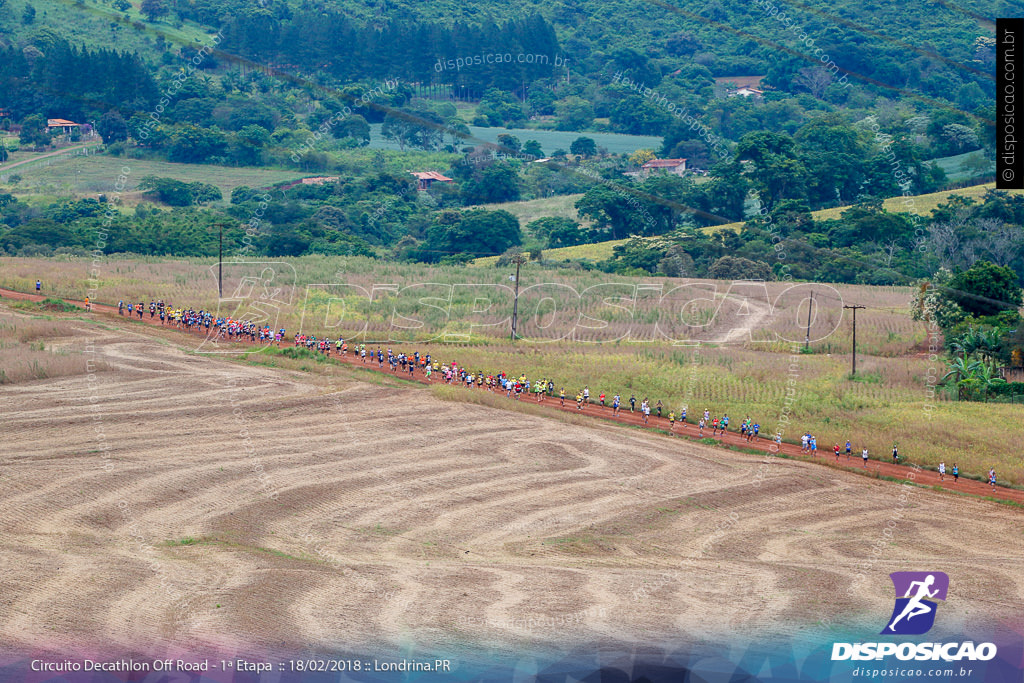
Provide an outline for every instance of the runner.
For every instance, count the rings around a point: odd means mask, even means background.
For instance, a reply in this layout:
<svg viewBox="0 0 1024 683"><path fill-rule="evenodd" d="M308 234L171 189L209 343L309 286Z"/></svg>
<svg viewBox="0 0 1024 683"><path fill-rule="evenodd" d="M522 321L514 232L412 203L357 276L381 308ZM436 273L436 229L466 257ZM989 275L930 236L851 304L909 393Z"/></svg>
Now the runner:
<svg viewBox="0 0 1024 683"><path fill-rule="evenodd" d="M801 437L801 453L807 452L809 445L809 434L804 433Z"/></svg>
<svg viewBox="0 0 1024 683"><path fill-rule="evenodd" d="M752 434L748 435L748 441L754 441L758 438L760 426L759 423L754 423Z"/></svg>
<svg viewBox="0 0 1024 683"><path fill-rule="evenodd" d="M560 402L561 407L564 407L565 395L565 391L564 387L561 387L559 392Z"/></svg>
<svg viewBox="0 0 1024 683"><path fill-rule="evenodd" d="M583 390L583 402L587 404L589 404L590 393L589 388L588 386L585 386Z"/></svg>
<svg viewBox="0 0 1024 683"><path fill-rule="evenodd" d="M990 468L989 473L989 482L994 492L996 488L996 473L994 468Z"/></svg>
<svg viewBox="0 0 1024 683"><path fill-rule="evenodd" d="M945 466L944 462L940 462L938 468L939 475L940 477L940 481L944 481L945 470Z"/></svg>
<svg viewBox="0 0 1024 683"><path fill-rule="evenodd" d="M701 437L703 437L703 432L705 425L705 419L701 418L698 425L699 427L699 432Z"/></svg>
<svg viewBox="0 0 1024 683"><path fill-rule="evenodd" d="M892 453L893 463L894 465L898 464L898 458L899 460L898 451L898 447L896 443L893 444Z"/></svg>
<svg viewBox="0 0 1024 683"><path fill-rule="evenodd" d="M959 475L959 470L958 466L955 462L952 469L952 474L954 478L954 484L957 483Z"/></svg>
<svg viewBox="0 0 1024 683"><path fill-rule="evenodd" d="M659 419L662 417L662 413L663 405L661 400L659 399L656 405L657 416Z"/></svg>
<svg viewBox="0 0 1024 683"><path fill-rule="evenodd" d="M90 299L87 295L84 300L85 308L86 311L91 311L91 308Z"/></svg>
<svg viewBox="0 0 1024 683"><path fill-rule="evenodd" d="M675 415L673 411L670 411L668 417L670 424L670 434L674 434Z"/></svg>
<svg viewBox="0 0 1024 683"><path fill-rule="evenodd" d="M868 459L869 457L868 450L865 446L862 451L862 456L864 465L864 469L868 467Z"/></svg>
<svg viewBox="0 0 1024 683"><path fill-rule="evenodd" d="M41 280L37 279L35 287L36 288L36 292L38 295L41 291Z"/></svg>
<svg viewBox="0 0 1024 683"><path fill-rule="evenodd" d="M651 412L651 408L648 400L645 398L642 405L643 416L643 420L644 424L648 424L649 418Z"/></svg>
<svg viewBox="0 0 1024 683"><path fill-rule="evenodd" d="M838 443L836 443L834 447L834 451L835 457L837 462L839 462L840 448Z"/></svg>
<svg viewBox="0 0 1024 683"><path fill-rule="evenodd" d="M631 413L633 413L635 409L635 405L636 401L635 395L631 394L629 401L631 405Z"/></svg>
<svg viewBox="0 0 1024 683"><path fill-rule="evenodd" d="M613 402L612 406L613 410L613 416L617 416L619 412L620 408L621 399L619 394L615 394L613 398Z"/></svg>
<svg viewBox="0 0 1024 683"><path fill-rule="evenodd" d="M850 460L851 456L851 443L848 439L845 445L846 454L848 461Z"/></svg>
<svg viewBox="0 0 1024 683"><path fill-rule="evenodd" d="M602 392L599 397L600 406L605 409L605 393Z"/></svg>

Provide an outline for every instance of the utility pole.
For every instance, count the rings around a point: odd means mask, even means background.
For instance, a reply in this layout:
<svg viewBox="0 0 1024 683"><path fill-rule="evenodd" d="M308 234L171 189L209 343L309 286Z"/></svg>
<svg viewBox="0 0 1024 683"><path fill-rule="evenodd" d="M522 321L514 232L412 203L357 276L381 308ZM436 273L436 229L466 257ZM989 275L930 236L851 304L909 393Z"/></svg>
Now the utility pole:
<svg viewBox="0 0 1024 683"><path fill-rule="evenodd" d="M516 273L514 277L515 288L514 303L511 331L511 341L514 342L516 338L517 315L518 303L520 272L520 268L525 256L522 252L516 254L513 258L516 265Z"/></svg>
<svg viewBox="0 0 1024 683"><path fill-rule="evenodd" d="M814 300L814 294L812 289L811 293L808 308L808 312L807 329L805 339L805 349L809 349L809 337L811 322L811 314L813 306Z"/></svg>
<svg viewBox="0 0 1024 683"><path fill-rule="evenodd" d="M852 345L852 369L851 376L855 376L856 372L856 310L866 308L865 306L855 305L844 305L843 308L853 310Z"/></svg>
<svg viewBox="0 0 1024 683"><path fill-rule="evenodd" d="M225 224L224 222L217 222L210 224L213 226L219 228L219 249L218 272L218 283L219 299L223 299L223 274L222 270L223 262L223 231Z"/></svg>

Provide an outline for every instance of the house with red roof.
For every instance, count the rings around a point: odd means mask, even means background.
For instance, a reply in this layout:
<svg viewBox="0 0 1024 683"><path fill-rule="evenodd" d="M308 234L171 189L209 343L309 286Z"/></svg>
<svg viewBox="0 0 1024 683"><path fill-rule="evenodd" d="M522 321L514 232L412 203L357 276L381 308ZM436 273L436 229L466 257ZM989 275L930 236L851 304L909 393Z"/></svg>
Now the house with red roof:
<svg viewBox="0 0 1024 683"><path fill-rule="evenodd" d="M668 173L683 176L687 171L686 158L676 158L674 159L651 159L642 165L638 174L642 177L646 177L654 173Z"/></svg>
<svg viewBox="0 0 1024 683"><path fill-rule="evenodd" d="M418 172L413 172L409 172L417 178L417 190L426 190L435 182L441 182L450 183L454 180L439 173L434 171Z"/></svg>

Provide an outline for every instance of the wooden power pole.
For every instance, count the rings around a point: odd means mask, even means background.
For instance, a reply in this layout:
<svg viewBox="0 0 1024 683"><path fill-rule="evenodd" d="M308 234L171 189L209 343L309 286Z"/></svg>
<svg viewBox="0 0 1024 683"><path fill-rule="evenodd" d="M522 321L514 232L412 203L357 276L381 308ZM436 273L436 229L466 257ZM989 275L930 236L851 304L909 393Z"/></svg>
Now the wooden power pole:
<svg viewBox="0 0 1024 683"><path fill-rule="evenodd" d="M855 376L856 372L856 310L866 308L865 306L855 305L844 305L843 309L849 309L853 311L852 334L852 367L851 376Z"/></svg>
<svg viewBox="0 0 1024 683"><path fill-rule="evenodd" d="M224 222L216 222L211 224L212 227L219 227L219 249L218 272L218 283L219 299L223 299L223 274L222 270L223 262L223 232L225 224Z"/></svg>
<svg viewBox="0 0 1024 683"><path fill-rule="evenodd" d="M522 263L524 262L525 254L519 253L513 257L516 267L516 273L514 277L515 289L513 314L511 328L511 341L514 342L516 338L516 331L517 321L520 269Z"/></svg>

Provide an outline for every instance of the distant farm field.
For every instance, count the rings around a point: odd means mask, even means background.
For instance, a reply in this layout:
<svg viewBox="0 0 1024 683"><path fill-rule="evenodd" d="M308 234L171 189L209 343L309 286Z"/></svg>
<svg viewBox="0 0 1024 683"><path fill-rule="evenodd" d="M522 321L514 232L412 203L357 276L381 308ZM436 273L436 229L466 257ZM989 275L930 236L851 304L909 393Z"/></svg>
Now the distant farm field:
<svg viewBox="0 0 1024 683"><path fill-rule="evenodd" d="M148 175L168 177L187 182L199 181L217 186L227 200L233 188L240 186L265 187L311 175L297 170L280 170L246 167L239 168L207 164L186 164L114 157L105 155L71 156L62 155L11 170L22 177L21 181L13 188L17 193L70 195L69 194L113 193L120 175L125 175L124 192L134 192L142 178Z"/></svg>

